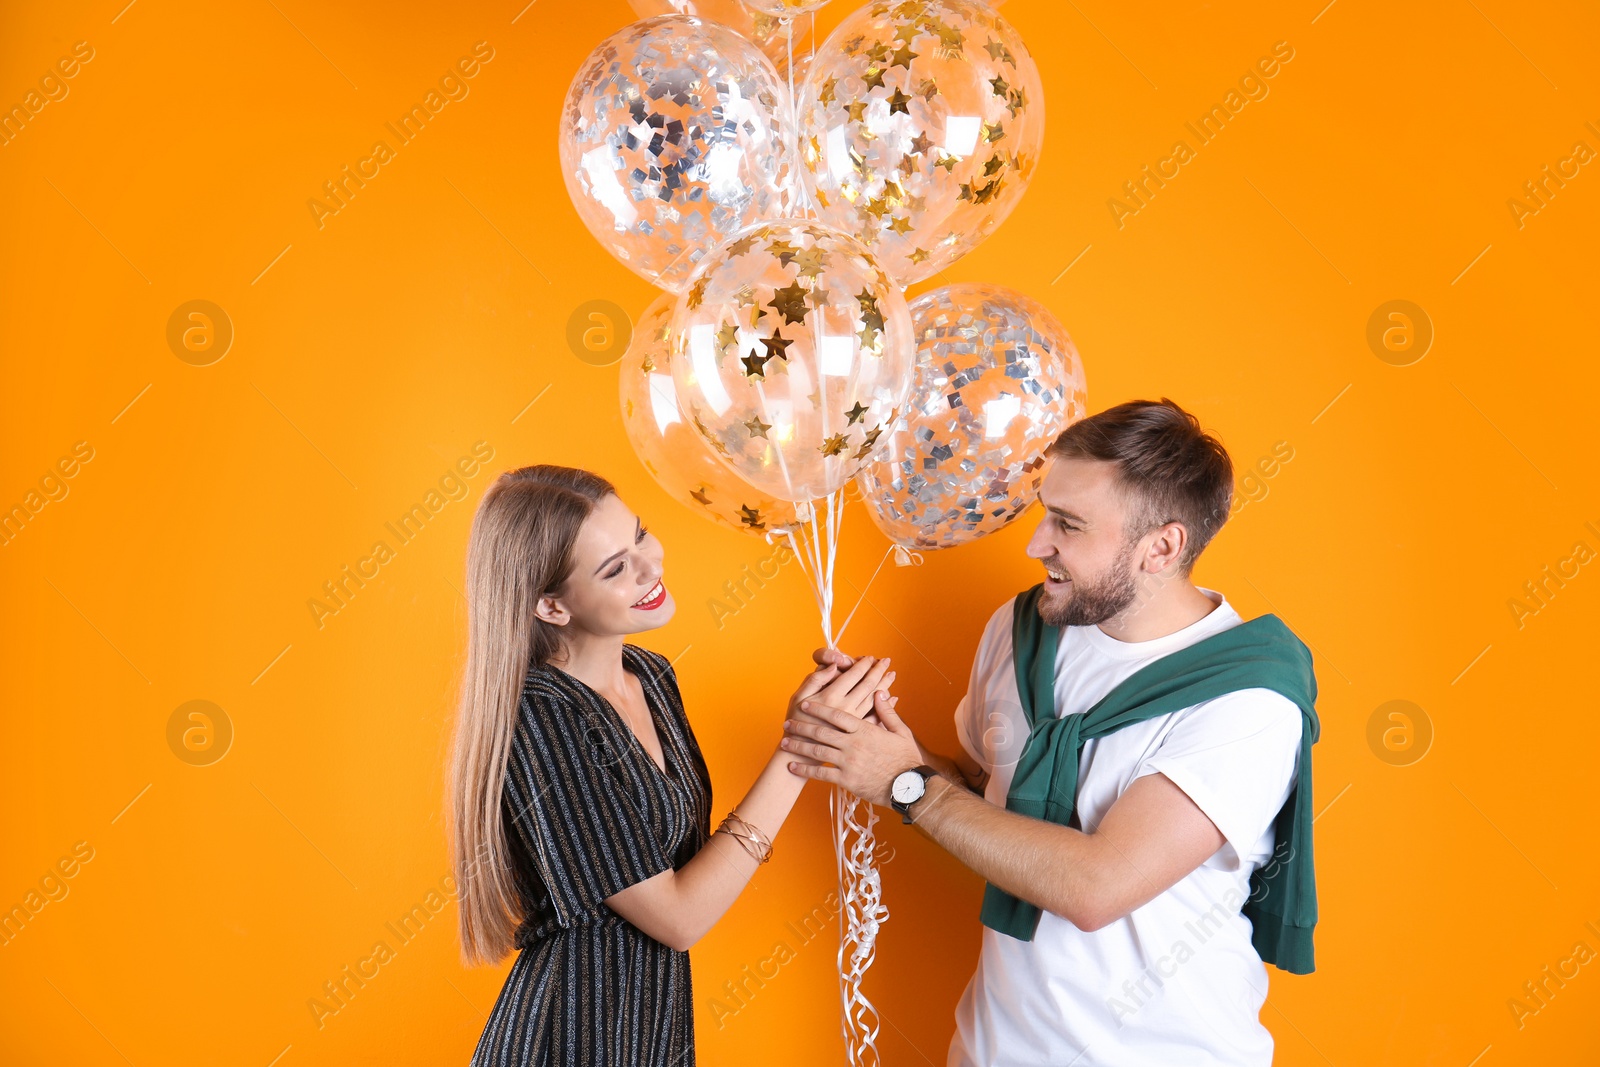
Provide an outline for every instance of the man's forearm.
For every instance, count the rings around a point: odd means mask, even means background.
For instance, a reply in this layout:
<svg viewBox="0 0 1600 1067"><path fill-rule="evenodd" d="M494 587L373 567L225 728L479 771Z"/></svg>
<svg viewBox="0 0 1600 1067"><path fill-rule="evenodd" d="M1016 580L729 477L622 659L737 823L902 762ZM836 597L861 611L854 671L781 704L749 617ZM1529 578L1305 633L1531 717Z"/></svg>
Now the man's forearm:
<svg viewBox="0 0 1600 1067"><path fill-rule="evenodd" d="M1103 923L1097 911L1095 873L1098 868L1098 846L1091 835L1005 810L943 777L929 781L927 794L909 809L915 826L969 868L1007 892L1062 917L1089 931Z"/></svg>

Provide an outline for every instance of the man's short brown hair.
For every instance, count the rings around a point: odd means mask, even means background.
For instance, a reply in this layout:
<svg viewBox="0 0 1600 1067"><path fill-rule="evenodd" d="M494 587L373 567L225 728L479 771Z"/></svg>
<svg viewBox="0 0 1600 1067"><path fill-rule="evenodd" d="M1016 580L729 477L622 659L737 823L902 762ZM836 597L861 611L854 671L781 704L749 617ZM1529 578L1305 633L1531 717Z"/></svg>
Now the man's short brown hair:
<svg viewBox="0 0 1600 1067"><path fill-rule="evenodd" d="M1230 457L1219 440L1201 429L1198 419L1165 397L1158 402L1139 400L1122 403L1069 426L1052 444L1046 454L1054 458L1086 458L1114 463L1119 484L1131 506L1125 535L1132 540L1168 522L1181 522L1189 536L1178 565L1180 574L1188 575L1196 559L1228 518L1233 490L1233 471Z"/></svg>

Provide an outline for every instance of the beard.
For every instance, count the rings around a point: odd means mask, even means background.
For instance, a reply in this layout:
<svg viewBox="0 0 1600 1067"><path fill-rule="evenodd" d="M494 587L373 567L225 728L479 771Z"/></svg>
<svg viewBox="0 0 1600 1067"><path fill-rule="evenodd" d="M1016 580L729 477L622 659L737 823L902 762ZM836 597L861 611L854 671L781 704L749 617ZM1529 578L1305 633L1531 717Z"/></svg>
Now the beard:
<svg viewBox="0 0 1600 1067"><path fill-rule="evenodd" d="M1131 566L1134 545L1128 544L1100 574L1086 580L1075 580L1065 596L1059 597L1047 593L1038 601L1038 613L1044 624L1055 627L1097 625L1117 616L1137 600L1138 591Z"/></svg>

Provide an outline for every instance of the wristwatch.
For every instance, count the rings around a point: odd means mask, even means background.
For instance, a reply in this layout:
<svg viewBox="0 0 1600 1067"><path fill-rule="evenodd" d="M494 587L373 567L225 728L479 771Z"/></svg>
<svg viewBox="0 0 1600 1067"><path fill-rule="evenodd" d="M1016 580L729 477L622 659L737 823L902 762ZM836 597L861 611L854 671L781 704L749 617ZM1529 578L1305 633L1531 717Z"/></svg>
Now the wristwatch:
<svg viewBox="0 0 1600 1067"><path fill-rule="evenodd" d="M904 824L911 824L910 806L920 800L926 794L927 780L937 775L937 771L930 766L922 765L910 770L905 771L896 776L891 785L890 794L892 807L902 814Z"/></svg>

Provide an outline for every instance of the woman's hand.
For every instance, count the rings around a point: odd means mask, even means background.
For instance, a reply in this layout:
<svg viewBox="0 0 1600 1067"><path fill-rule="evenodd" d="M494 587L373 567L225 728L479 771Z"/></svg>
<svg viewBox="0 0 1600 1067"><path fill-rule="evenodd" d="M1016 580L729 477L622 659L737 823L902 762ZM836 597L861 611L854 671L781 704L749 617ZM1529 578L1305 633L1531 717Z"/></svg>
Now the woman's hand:
<svg viewBox="0 0 1600 1067"><path fill-rule="evenodd" d="M869 656L851 661L847 668L832 664L823 666L805 678L791 699L788 712L790 719L800 715L800 703L817 702L833 707L859 718L872 711L874 694L882 690L886 695L895 678L888 658L877 660Z"/></svg>

